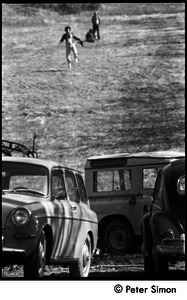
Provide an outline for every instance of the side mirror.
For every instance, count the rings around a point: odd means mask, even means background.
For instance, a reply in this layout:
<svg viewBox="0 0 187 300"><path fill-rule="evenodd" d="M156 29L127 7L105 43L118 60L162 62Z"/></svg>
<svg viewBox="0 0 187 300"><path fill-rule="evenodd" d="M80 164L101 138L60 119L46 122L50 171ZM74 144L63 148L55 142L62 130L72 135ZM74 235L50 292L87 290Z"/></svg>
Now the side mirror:
<svg viewBox="0 0 187 300"><path fill-rule="evenodd" d="M183 176L178 179L177 186L177 190L180 195L185 195L185 175Z"/></svg>

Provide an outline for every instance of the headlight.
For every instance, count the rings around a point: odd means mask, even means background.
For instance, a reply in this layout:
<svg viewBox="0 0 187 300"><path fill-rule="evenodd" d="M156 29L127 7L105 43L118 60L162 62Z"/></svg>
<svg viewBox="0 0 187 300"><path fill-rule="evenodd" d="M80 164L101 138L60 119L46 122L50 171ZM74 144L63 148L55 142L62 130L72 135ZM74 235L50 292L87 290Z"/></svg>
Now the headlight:
<svg viewBox="0 0 187 300"><path fill-rule="evenodd" d="M19 226L23 226L29 223L31 216L31 212L24 208L18 208L16 209L15 209L12 215L12 219L15 224Z"/></svg>

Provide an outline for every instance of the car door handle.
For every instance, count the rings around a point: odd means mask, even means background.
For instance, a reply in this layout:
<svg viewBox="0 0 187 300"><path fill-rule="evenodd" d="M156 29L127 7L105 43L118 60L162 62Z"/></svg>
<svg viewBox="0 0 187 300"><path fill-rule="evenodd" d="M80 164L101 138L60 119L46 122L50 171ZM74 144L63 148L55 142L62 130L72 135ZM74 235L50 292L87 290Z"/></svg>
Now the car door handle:
<svg viewBox="0 0 187 300"><path fill-rule="evenodd" d="M133 197L129 200L129 204L134 205L136 204L136 199L137 198Z"/></svg>
<svg viewBox="0 0 187 300"><path fill-rule="evenodd" d="M78 210L77 209L77 207L75 206L73 207L72 205L71 209L74 211Z"/></svg>

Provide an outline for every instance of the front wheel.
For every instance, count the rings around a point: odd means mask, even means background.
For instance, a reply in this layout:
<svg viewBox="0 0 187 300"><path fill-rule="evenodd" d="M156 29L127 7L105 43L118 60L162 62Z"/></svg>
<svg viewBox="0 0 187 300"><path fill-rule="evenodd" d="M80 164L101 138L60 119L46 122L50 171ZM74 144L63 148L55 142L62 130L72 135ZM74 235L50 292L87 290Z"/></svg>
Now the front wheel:
<svg viewBox="0 0 187 300"><path fill-rule="evenodd" d="M162 256L156 253L154 257L155 267L155 273L161 275L159 274L163 275L167 274L167 273L169 269L169 263L166 257L162 257Z"/></svg>
<svg viewBox="0 0 187 300"><path fill-rule="evenodd" d="M74 277L72 278L79 277L88 277L90 269L91 261L91 241L89 235L88 235L84 243L82 248L82 252L81 256L79 260L69 265L70 277Z"/></svg>
<svg viewBox="0 0 187 300"><path fill-rule="evenodd" d="M147 272L153 272L153 274L155 270L155 266L153 258L151 254L150 253L148 254L144 257L144 271Z"/></svg>
<svg viewBox="0 0 187 300"><path fill-rule="evenodd" d="M107 225L106 229L104 233L104 242L106 247L112 252L118 254L125 253L131 247L133 238L133 234L132 230L129 225L122 221L116 221L118 220L114 221L113 221Z"/></svg>
<svg viewBox="0 0 187 300"><path fill-rule="evenodd" d="M43 275L46 259L46 242L45 233L43 230L36 248L28 257L24 265L24 277L27 278L32 278L43 277Z"/></svg>

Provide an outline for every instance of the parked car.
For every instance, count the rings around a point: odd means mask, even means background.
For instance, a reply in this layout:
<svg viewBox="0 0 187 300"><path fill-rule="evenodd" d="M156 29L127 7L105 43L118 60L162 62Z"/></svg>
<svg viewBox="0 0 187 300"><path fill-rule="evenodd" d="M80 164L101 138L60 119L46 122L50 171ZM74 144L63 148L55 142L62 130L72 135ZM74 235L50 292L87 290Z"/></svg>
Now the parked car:
<svg viewBox="0 0 187 300"><path fill-rule="evenodd" d="M97 229L98 229L96 213L91 210L84 183L81 173L77 171L54 162L31 157L11 157L3 156L2 161L2 246L2 257L3 267L9 264L24 264L24 278L34 278L43 276L45 265L56 264L69 267L70 277L87 277L89 273L92 255L95 251L97 242ZM5 152L10 154L13 151L9 151L9 145Z"/></svg>
<svg viewBox="0 0 187 300"><path fill-rule="evenodd" d="M97 213L99 222L98 227L98 248L120 254L128 251L141 241L141 221L143 216L148 213L152 200L155 181L159 170L176 158L184 157L185 153L171 152L165 151L163 152L122 153L118 154L90 157L86 160L85 167L85 184L92 209Z"/></svg>
<svg viewBox="0 0 187 300"><path fill-rule="evenodd" d="M159 173L157 177L154 192L150 213L145 215L142 220L141 227L142 227L143 237L142 251L144 259L144 267L145 271L160 273L167 273L169 269L169 263L182 260L185 260L185 159L180 159L170 163L169 165L164 167Z"/></svg>

